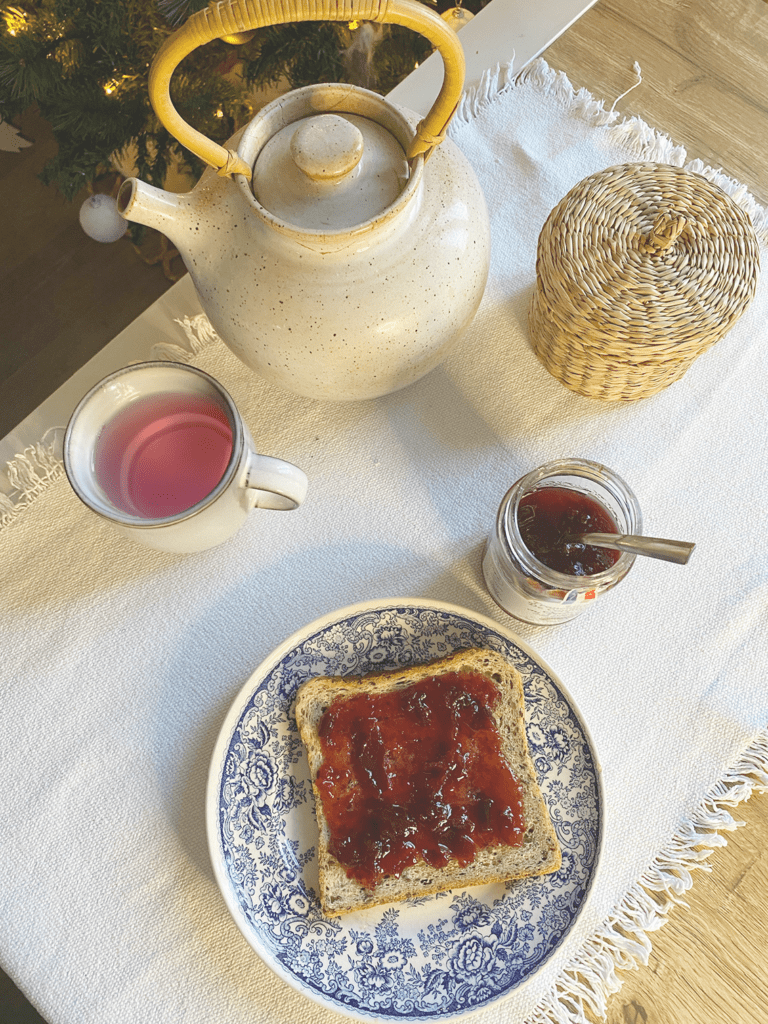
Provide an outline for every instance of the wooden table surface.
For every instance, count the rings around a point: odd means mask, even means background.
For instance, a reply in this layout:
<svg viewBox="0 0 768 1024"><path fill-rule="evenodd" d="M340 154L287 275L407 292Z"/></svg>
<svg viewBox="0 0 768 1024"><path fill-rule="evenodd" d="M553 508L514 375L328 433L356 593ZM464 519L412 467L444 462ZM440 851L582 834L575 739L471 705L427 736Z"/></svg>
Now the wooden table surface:
<svg viewBox="0 0 768 1024"><path fill-rule="evenodd" d="M608 106L637 80L632 65L639 63L643 81L616 106L625 116L636 115L687 148L689 159L698 158L745 184L760 203L768 205L768 3L758 0L601 0L543 54L549 65L565 72L575 87L584 87ZM697 871L685 905L674 908L665 926L651 936L654 949L647 967L623 973L623 988L609 1001L607 1024L761 1024L768 1021L768 914L768 794L759 794L731 813L746 826L725 834L729 844L710 856L711 873Z"/></svg>

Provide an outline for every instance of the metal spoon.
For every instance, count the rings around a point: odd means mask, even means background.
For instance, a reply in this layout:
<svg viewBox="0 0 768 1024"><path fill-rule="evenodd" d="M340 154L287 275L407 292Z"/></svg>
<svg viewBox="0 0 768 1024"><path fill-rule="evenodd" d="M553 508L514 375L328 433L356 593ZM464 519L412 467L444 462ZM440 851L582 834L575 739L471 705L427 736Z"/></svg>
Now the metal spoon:
<svg viewBox="0 0 768 1024"><path fill-rule="evenodd" d="M695 545L694 543L636 535L625 535L595 532L582 535L572 541L602 548L612 549L638 555L642 555L686 565Z"/></svg>

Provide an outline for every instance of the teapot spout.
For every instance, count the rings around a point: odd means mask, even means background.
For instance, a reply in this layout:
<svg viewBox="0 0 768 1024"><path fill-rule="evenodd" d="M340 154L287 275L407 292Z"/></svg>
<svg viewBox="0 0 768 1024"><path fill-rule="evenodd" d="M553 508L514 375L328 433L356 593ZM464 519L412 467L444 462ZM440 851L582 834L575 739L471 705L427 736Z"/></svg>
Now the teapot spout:
<svg viewBox="0 0 768 1024"><path fill-rule="evenodd" d="M186 255L188 248L186 236L191 227L192 211L191 194L178 194L162 190L146 183L137 178L127 178L121 186L117 198L117 210L124 219L155 229L165 235L179 251L186 262Z"/></svg>

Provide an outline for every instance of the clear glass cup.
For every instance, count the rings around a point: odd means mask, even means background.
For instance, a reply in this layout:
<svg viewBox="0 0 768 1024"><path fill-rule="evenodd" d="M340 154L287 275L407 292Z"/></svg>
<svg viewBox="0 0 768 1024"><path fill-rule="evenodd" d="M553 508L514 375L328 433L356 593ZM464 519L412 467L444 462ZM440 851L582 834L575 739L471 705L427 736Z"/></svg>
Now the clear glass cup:
<svg viewBox="0 0 768 1024"><path fill-rule="evenodd" d="M540 488L553 487L569 489L594 499L609 513L619 533L638 534L642 531L641 511L636 497L630 488L616 473L599 463L578 459L566 459L551 462L541 466L522 477L506 493L499 508L495 525L488 539L482 565L484 577L490 594L503 610L519 620L536 625L552 625L573 619L593 604L598 597L614 587L625 577L634 563L635 556L623 552L612 567L591 575L579 576L562 573L543 564L524 544L518 521L518 510L523 497Z"/></svg>

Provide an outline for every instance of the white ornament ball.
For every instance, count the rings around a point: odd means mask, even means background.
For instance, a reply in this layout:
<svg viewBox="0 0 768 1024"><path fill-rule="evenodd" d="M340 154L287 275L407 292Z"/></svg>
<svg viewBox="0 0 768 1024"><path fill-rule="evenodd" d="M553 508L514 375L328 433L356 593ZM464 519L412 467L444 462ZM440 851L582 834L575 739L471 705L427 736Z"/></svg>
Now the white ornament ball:
<svg viewBox="0 0 768 1024"><path fill-rule="evenodd" d="M116 241L124 235L127 229L127 223L118 213L116 199L105 194L96 194L91 196L82 204L79 215L80 224L86 234L96 241L107 243Z"/></svg>

